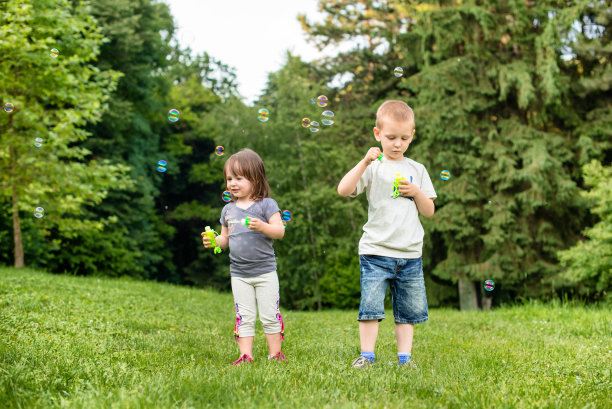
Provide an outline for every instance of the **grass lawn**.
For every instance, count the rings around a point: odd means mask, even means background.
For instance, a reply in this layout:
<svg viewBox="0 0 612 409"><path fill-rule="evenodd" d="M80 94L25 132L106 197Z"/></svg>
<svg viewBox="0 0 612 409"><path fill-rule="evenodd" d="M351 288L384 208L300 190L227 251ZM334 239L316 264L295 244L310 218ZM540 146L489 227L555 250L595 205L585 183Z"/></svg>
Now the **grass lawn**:
<svg viewBox="0 0 612 409"><path fill-rule="evenodd" d="M256 329L253 366L233 367L229 363L238 358L238 348L233 336L234 312L232 295L151 282L48 274L36 271L0 268L0 408L181 408L224 407L237 409L254 407L321 408L612 408L611 366L612 360L612 314L609 309L537 304L503 308L488 312L462 312L446 309L431 309L429 322L416 326L413 353L419 371L397 369L392 317L381 322L375 366L363 371L348 367L359 354L357 311L283 312L286 334L283 347L288 363L266 362L267 348L259 322Z"/></svg>

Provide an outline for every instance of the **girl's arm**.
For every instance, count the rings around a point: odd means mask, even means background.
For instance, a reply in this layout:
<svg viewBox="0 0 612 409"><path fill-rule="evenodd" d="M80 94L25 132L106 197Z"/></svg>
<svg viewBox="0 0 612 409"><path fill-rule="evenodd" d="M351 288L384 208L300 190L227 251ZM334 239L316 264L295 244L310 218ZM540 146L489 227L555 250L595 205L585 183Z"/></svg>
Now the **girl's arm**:
<svg viewBox="0 0 612 409"><path fill-rule="evenodd" d="M223 249L227 248L229 245L229 240L227 227L223 226L222 227L221 232L219 236L217 238L217 242L220 248Z"/></svg>
<svg viewBox="0 0 612 409"><path fill-rule="evenodd" d="M280 214L280 212L277 212L271 216L268 223L258 219L254 218L249 221L248 228L252 230L261 232L269 238L274 239L283 239L285 231Z"/></svg>

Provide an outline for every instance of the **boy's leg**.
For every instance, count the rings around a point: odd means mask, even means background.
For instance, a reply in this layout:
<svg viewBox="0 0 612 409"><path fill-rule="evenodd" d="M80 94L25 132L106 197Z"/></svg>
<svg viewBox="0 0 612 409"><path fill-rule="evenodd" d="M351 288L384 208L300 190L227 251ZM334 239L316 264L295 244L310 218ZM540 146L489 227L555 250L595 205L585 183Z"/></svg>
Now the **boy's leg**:
<svg viewBox="0 0 612 409"><path fill-rule="evenodd" d="M369 255L360 255L360 274L361 296L358 319L359 323L361 352L363 357L367 357L374 363L374 354L378 331L378 322L385 318L384 305L384 301L387 284L387 280L393 276L392 272L392 260L386 257Z"/></svg>
<svg viewBox="0 0 612 409"><path fill-rule="evenodd" d="M244 354L251 356L255 330L255 323L257 310L256 303L255 289L248 279L237 277L231 277L231 285L234 298L236 314L235 334L238 342L241 356Z"/></svg>
<svg viewBox="0 0 612 409"><path fill-rule="evenodd" d="M378 333L378 320L360 320L359 323L360 343L361 347L361 351L374 352Z"/></svg>
<svg viewBox="0 0 612 409"><path fill-rule="evenodd" d="M398 348L398 352L411 354L412 344L414 329L414 324L405 324L396 322L395 325L396 336Z"/></svg>
<svg viewBox="0 0 612 409"><path fill-rule="evenodd" d="M425 287L422 266L422 258L415 259L399 259L397 272L391 284L391 290L393 301L393 310L396 326L396 336L398 347L398 359L400 359L400 363L411 359L411 355L414 329L414 324L421 323L428 320L428 312Z"/></svg>
<svg viewBox="0 0 612 409"><path fill-rule="evenodd" d="M283 324L279 306L280 299L279 294L279 286L278 277L276 272L271 272L256 277L255 290L259 312L259 316L261 321L268 345L270 356L274 356L281 352L282 337L281 332Z"/></svg>

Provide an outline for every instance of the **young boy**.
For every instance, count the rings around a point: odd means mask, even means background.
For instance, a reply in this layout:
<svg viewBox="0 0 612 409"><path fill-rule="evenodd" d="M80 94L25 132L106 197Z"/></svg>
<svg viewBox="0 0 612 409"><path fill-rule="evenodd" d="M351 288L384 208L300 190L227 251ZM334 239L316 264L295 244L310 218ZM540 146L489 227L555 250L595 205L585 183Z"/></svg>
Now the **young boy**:
<svg viewBox="0 0 612 409"><path fill-rule="evenodd" d="M382 151L377 147L371 147L365 156L339 183L338 192L341 196L355 197L365 190L369 205L367 222L363 228L364 232L359 243L361 298L358 318L362 354L350 366L357 368L365 368L375 362L375 345L378 333L378 322L385 318L384 301L387 284L390 283L398 351L398 365L416 369L416 364L411 359L411 354L414 325L429 320L421 257L424 231L418 217L418 213L431 218L435 209L433 201L437 196L426 168L421 164L403 156L412 141L415 131L414 112L404 101L390 100L383 103L377 111L376 124L373 130L375 139L382 144Z"/></svg>

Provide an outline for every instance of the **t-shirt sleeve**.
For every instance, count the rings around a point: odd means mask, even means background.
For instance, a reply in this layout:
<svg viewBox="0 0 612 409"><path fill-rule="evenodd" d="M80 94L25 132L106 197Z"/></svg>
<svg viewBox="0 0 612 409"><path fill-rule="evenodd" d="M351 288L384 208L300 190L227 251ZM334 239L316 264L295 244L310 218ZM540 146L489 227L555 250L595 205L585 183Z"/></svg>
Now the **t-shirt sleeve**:
<svg viewBox="0 0 612 409"><path fill-rule="evenodd" d="M421 176L421 189L425 196L429 198L434 199L437 197L435 190L429 175L426 168L423 165L423 172Z"/></svg>
<svg viewBox="0 0 612 409"><path fill-rule="evenodd" d="M227 212L228 207L229 206L225 205L222 210L221 216L219 222L220 220L221 225L225 227L228 227L227 223L225 221L225 216Z"/></svg>
<svg viewBox="0 0 612 409"><path fill-rule="evenodd" d="M370 182L371 178L372 170L372 165L369 165L364 172L357 183L355 192L349 195L348 197L355 197L363 192L366 188Z"/></svg>
<svg viewBox="0 0 612 409"><path fill-rule="evenodd" d="M267 223L273 214L274 215L276 212L280 212L280 209L277 203L274 199L269 198L265 198L264 200L263 207L263 214L266 220Z"/></svg>

